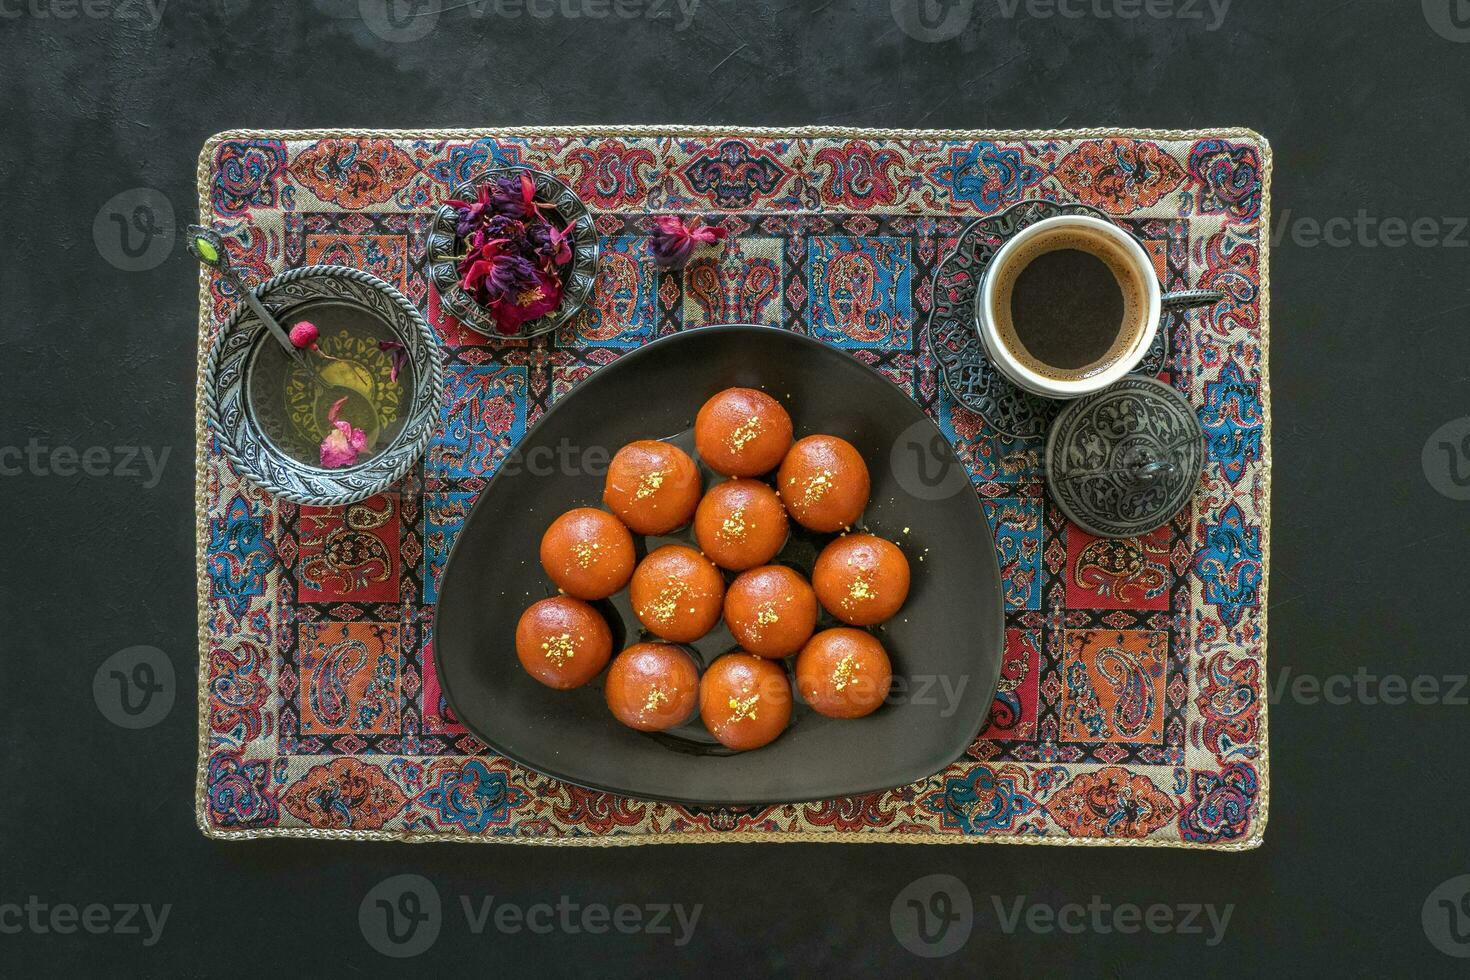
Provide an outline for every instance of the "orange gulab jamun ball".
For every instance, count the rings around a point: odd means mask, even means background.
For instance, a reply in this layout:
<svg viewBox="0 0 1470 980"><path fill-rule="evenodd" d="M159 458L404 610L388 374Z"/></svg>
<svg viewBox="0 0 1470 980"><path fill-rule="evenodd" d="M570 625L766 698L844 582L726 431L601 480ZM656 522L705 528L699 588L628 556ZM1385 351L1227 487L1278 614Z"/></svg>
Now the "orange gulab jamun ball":
<svg viewBox="0 0 1470 980"><path fill-rule="evenodd" d="M625 649L614 658L605 682L605 698L611 712L624 725L640 731L664 731L682 724L692 716L698 706L699 674L695 660L683 649L667 643L638 643Z"/></svg>
<svg viewBox="0 0 1470 980"><path fill-rule="evenodd" d="M585 600L606 598L623 587L633 572L636 561L632 537L627 528L614 516L593 508L577 508L562 514L547 528L540 545L540 560L546 572L556 586L573 597Z"/></svg>
<svg viewBox="0 0 1470 980"><path fill-rule="evenodd" d="M792 699L787 674L774 662L740 650L720 657L709 666L700 682L700 713L705 726L720 743L731 749L744 750L759 748L775 740L785 729L790 720Z"/></svg>
<svg viewBox="0 0 1470 980"><path fill-rule="evenodd" d="M666 545L647 555L634 571L630 585L630 599L636 616L648 630L663 639L678 643L691 642L707 634L720 618L724 595L724 583L719 571L708 559L692 548L681 545Z"/></svg>
<svg viewBox="0 0 1470 980"><path fill-rule="evenodd" d="M827 545L816 560L812 575L814 590L823 607L836 618L851 625L862 626L875 625L892 617L906 601L910 585L910 569L906 557L898 546L887 540L865 532L840 536Z"/></svg>
<svg viewBox="0 0 1470 980"><path fill-rule="evenodd" d="M812 634L817 620L817 598L812 588L798 572L783 566L769 565L743 572L728 586L724 606L724 619L734 637L744 650L762 657L775 659L789 656L799 651Z"/></svg>
<svg viewBox="0 0 1470 980"><path fill-rule="evenodd" d="M796 441L780 465L777 487L787 510L798 523L811 530L829 533L849 528L856 522L867 504L870 492L870 480L867 467L860 453L848 441L829 435L812 435Z"/></svg>
<svg viewBox="0 0 1470 980"><path fill-rule="evenodd" d="M639 440L623 446L612 459L606 479L603 500L612 512L633 532L645 535L667 534L689 523L700 498L701 481L697 466L690 456L677 447L657 440Z"/></svg>
<svg viewBox="0 0 1470 980"><path fill-rule="evenodd" d="M822 631L810 639L797 657L795 668L797 688L802 697L819 713L832 718L857 718L870 714L880 706L887 695L891 684L891 663L880 642L867 632L847 627L839 627Z"/></svg>
<svg viewBox="0 0 1470 980"><path fill-rule="evenodd" d="M775 398L761 391L748 388L731 388L720 392L704 403L697 415L695 425L696 450L706 464L717 472L730 477L753 477L769 472L778 466L792 444L793 426L789 413Z"/></svg>
<svg viewBox="0 0 1470 980"><path fill-rule="evenodd" d="M612 639L610 629L601 615L586 602L567 596L555 596L535 602L521 616L516 629L515 641L517 656L525 670L539 682L554 689L565 690L583 685L599 673L611 655Z"/></svg>
<svg viewBox="0 0 1470 980"><path fill-rule="evenodd" d="M734 571L741 571L769 562L785 544L790 529L787 514L777 493L767 484L752 479L734 479L715 485L701 499L695 514L694 529L701 550L720 567Z"/></svg>

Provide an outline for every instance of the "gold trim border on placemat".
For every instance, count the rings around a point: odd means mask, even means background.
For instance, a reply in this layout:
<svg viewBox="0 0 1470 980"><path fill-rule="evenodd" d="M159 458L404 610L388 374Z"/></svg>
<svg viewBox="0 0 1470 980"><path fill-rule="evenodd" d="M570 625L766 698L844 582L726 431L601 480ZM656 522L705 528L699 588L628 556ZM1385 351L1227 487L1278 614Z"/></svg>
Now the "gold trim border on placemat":
<svg viewBox="0 0 1470 980"><path fill-rule="evenodd" d="M214 219L209 192L210 165L218 144L233 139L311 140L360 137L399 140L473 140L483 138L590 137L737 137L759 139L815 139L977 141L1064 141L1107 138L1176 141L1218 138L1253 140L1261 154L1262 207L1259 226L1260 394L1263 417L1261 476L1264 493L1261 528L1262 570L1259 597L1261 699L1258 771L1260 785L1259 806L1247 838L1226 843L1196 843L1179 840L926 834L889 834L854 831L712 831L568 837L496 837L453 831L328 830L311 828L219 829L208 822L206 780L209 755L207 517L205 490L208 439L204 392L212 310L207 269L200 268L195 417L196 437L195 484L196 583L199 655L199 753L195 791L196 824L207 838L236 840L288 837L324 840L499 843L544 846L629 846L651 844L784 843L943 844L1009 844L1047 846L1113 846L1225 851L1252 850L1262 845L1269 812L1267 614L1270 561L1272 426L1269 363L1269 314L1272 148L1267 138L1248 128L1169 130L1102 128L1058 130L998 130L990 131L873 129L824 126L788 128L658 125L566 126L428 130L227 130L211 136L201 149L196 170L200 223L210 227Z"/></svg>

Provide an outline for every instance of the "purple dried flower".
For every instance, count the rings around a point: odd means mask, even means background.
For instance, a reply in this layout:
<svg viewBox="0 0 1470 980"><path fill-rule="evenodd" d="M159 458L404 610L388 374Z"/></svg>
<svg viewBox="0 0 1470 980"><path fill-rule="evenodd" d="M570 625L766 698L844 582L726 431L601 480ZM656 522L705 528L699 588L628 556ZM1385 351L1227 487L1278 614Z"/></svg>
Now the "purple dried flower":
<svg viewBox="0 0 1470 980"><path fill-rule="evenodd" d="M711 244L726 238L727 232L723 227L703 225L701 219L697 216L685 221L676 216L666 215L655 219L656 227L650 238L650 248L657 265L670 269L682 269L688 262L695 248L702 244Z"/></svg>
<svg viewBox="0 0 1470 980"><path fill-rule="evenodd" d="M460 287L491 312L501 333L514 333L521 324L550 312L560 303L563 287L558 266L571 259L570 229L559 229L550 223L535 199L535 184L529 174L495 178L480 187L475 201L450 200L457 213L456 232L466 249L457 266Z"/></svg>

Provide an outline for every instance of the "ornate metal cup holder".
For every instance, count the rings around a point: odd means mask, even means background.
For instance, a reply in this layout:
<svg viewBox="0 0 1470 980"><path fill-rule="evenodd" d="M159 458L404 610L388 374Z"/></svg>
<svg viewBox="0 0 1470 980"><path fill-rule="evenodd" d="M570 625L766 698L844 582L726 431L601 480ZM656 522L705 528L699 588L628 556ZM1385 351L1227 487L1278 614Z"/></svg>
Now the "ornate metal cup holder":
<svg viewBox="0 0 1470 980"><path fill-rule="evenodd" d="M416 307L393 286L366 272L347 267L320 265L299 268L276 275L255 289L260 301L278 320L288 317L293 309L315 303L329 302L357 308L378 323L405 350L408 400L402 408L403 427L382 451L355 465L337 469L324 468L294 457L268 435L260 420L260 406L253 403L251 379L262 346L276 343L249 305L240 302L223 326L207 358L203 398L210 423L220 438L221 450L241 475L275 495L304 505L333 506L352 503L382 492L404 476L423 453L438 422L444 390L440 344Z"/></svg>
<svg viewBox="0 0 1470 980"><path fill-rule="evenodd" d="M946 387L961 404L981 415L1000 435L1020 439L1046 439L1045 478L1050 496L1073 523L1100 537L1133 537L1168 522L1190 499L1204 466L1204 437L1194 410L1181 394L1155 377L1167 366L1169 329L1163 323L1136 371L1103 390L1072 401L1057 401L1036 396L1015 386L989 359L975 329L975 303L986 268L1008 238L1034 222L1058 215L1077 214L1111 220L1107 214L1087 206L1039 201L1023 203L970 224L935 272L928 341ZM1207 290L1188 290L1167 296L1163 316L1224 299L1223 294Z"/></svg>
<svg viewBox="0 0 1470 980"><path fill-rule="evenodd" d="M1111 221L1111 216L1086 205L1034 201L1020 203L996 214L976 220L962 231L956 248L940 264L933 278L933 305L929 319L928 342L947 388L959 403L981 415L1000 435L1021 439L1042 439L1067 402L1047 399L1019 389L988 359L975 328L975 304L979 285L992 258L1009 237L1038 220L1061 215L1084 215ZM1168 323L1162 325L1134 375L1155 377L1168 365ZM1209 291L1199 290L1172 294L1173 303L1163 311L1166 318L1178 310L1218 301L1223 295Z"/></svg>

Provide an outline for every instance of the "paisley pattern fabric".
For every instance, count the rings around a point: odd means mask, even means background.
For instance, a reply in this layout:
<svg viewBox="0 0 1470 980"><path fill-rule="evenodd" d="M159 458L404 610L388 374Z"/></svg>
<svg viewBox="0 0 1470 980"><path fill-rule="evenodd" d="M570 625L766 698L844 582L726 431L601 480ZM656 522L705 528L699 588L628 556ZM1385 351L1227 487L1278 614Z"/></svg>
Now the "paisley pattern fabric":
<svg viewBox="0 0 1470 980"><path fill-rule="evenodd" d="M1269 553L1269 391L1265 353L1269 147L1252 134L911 137L855 132L690 135L624 132L416 135L229 134L210 143L201 174L201 206L249 281L317 261L356 265L391 281L423 309L447 347L445 415L419 467L388 492L347 508L295 507L243 483L200 427L201 751L198 816L208 834L434 837L564 843L734 839L1039 841L1245 848L1261 843L1267 797L1264 597ZM518 441L557 399L622 353L680 329L750 321L808 334L845 351L897 382L935 419L968 468L998 545L1007 620L1003 672L990 717L962 758L921 782L861 797L775 807L699 808L622 798L559 782L490 753L452 714L433 666L432 627L439 577L470 505ZM1087 204L1112 215L1146 242L1167 289L1212 286L1230 300L1169 322L1169 379L1195 406L1207 435L1207 471L1190 505L1167 526L1132 541L1096 539L1070 524L1043 492L1042 439L1005 434L949 395L927 343L937 272L975 219L1036 200ZM494 343L442 313L419 268L430 210L476 170L513 163L546 169L575 189L595 214L602 255L595 301L554 336ZM679 272L659 271L647 257L654 216L698 215L730 232ZM239 297L216 279L202 289L201 343L208 344Z"/></svg>

